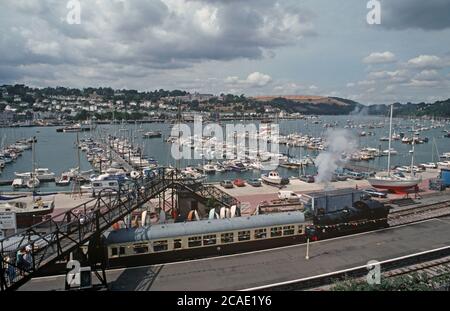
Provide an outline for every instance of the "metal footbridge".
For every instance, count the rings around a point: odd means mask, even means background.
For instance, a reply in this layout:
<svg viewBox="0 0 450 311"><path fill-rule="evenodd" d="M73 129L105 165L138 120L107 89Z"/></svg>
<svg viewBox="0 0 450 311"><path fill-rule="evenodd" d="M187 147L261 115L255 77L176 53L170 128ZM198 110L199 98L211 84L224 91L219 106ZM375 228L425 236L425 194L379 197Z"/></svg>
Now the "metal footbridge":
<svg viewBox="0 0 450 311"><path fill-rule="evenodd" d="M23 232L7 237L0 241L0 257L1 263L0 280L1 290L15 290L47 268L59 261L68 259L70 253L78 249L94 238L99 236L114 224L162 193L170 188L175 189L182 188L189 191L196 197L205 199L212 198L225 205L238 204L236 200L214 186L205 186L195 187L192 183L178 178L176 172L169 173L165 168L160 168L152 180L137 182L133 186L114 195L104 196L100 195L92 200L70 209L47 220L30 227ZM28 250L29 260L25 262L16 259L24 250Z"/></svg>

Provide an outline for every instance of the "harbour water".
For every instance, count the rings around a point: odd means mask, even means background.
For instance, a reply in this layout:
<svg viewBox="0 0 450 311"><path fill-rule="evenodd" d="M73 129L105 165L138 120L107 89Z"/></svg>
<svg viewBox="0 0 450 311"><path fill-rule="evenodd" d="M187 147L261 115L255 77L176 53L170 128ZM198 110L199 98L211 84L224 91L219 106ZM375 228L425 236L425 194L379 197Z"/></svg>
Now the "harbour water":
<svg viewBox="0 0 450 311"><path fill-rule="evenodd" d="M370 147L384 150L388 149L388 141L380 141L380 138L388 136L388 119L379 117L351 116L322 116L317 119L287 120L279 120L280 134L285 135L293 133L299 133L316 137L323 137L326 132L334 129L347 127L354 135L360 148L365 147ZM3 146L13 143L17 140L22 138L37 137L37 142L35 147L36 167L48 168L58 176L62 173L77 166L76 133L58 133L55 127L32 127L28 128L0 128L0 136ZM144 154L157 160L160 166L177 165L176 161L171 155L172 144L165 142L170 135L173 125L166 123L138 124L122 124L100 125L92 132L83 132L78 134L80 139L109 134L119 137L128 138L143 147ZM450 130L450 124L446 124L442 127L433 128L432 121L418 121L402 119L394 119L394 129L395 133L404 132L406 136L413 136L412 128L425 127L430 128L420 132L420 138L429 137L429 143L415 145L415 163L424 163L438 160L438 155L450 151L450 139L444 137L444 130ZM15 172L30 172L32 166L31 162L32 154L31 150L26 150L15 162L5 166L0 176L1 180L13 180ZM391 160L393 166L410 165L411 161L411 145L405 144L400 141L393 141L392 146L398 153ZM244 178L244 179L260 177L262 172L258 170L250 170L242 173L232 172L225 172L208 175L208 181L219 181L225 179ZM319 151L314 151L299 147L292 147L288 148L284 145L279 145L280 152L298 158L309 155L314 158L318 155ZM387 157L378 157L373 160L357 162L357 165L367 167L367 171L385 169L387 165ZM71 191L71 186L62 187L57 186L53 183L43 183L40 188L43 191ZM205 162L201 160L188 160L184 159L179 162L180 167L196 166ZM159 131L163 134L161 138L146 139L142 137L145 131ZM279 167L278 171L285 177L300 175L298 170L291 170ZM87 170L91 167L85 156L81 152L81 170ZM1 186L0 191L5 192L13 191L11 186ZM315 168L311 166L307 168L306 174L315 174ZM255 121L237 121L234 123L246 123ZM383 123L384 127L369 126ZM361 132L366 132L366 136L361 136ZM433 147L435 141L437 149Z"/></svg>

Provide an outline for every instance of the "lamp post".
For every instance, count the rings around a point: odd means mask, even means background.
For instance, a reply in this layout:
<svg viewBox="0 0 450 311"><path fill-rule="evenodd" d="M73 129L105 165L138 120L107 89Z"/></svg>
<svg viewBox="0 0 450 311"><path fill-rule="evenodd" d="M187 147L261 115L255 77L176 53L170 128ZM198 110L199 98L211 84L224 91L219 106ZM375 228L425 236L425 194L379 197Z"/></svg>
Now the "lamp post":
<svg viewBox="0 0 450 311"><path fill-rule="evenodd" d="M307 239L306 252L305 259L308 260L309 260L309 253L310 239L315 235L315 231L314 227L307 227L305 228L305 232Z"/></svg>
<svg viewBox="0 0 450 311"><path fill-rule="evenodd" d="M306 254L305 259L308 260L309 260L309 244L310 240L308 236L307 239Z"/></svg>

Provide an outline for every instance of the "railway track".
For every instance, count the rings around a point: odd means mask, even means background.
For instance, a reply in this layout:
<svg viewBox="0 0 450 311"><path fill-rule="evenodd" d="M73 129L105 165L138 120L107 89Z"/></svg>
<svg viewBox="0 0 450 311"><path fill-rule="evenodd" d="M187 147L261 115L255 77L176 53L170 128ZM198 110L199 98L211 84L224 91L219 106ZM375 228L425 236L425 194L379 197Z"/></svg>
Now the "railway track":
<svg viewBox="0 0 450 311"><path fill-rule="evenodd" d="M416 273L426 273L430 276L435 277L450 273L450 246L441 248L383 261L379 263L383 276L391 278L396 276L405 275ZM340 281L352 279L359 280L364 280L368 272L368 267L366 265L356 267L301 279L283 282L261 286L256 288L244 289L244 291L252 291L256 290L275 291L316 290L329 290L333 284Z"/></svg>
<svg viewBox="0 0 450 311"><path fill-rule="evenodd" d="M443 202L432 203L413 207L395 211L395 210L390 212L388 218L388 222L390 226L394 226L406 224L423 220L450 215L450 201L441 201Z"/></svg>
<svg viewBox="0 0 450 311"><path fill-rule="evenodd" d="M439 281L439 277L443 277L450 274L450 256L447 256L433 260L426 261L395 269L382 272L382 278L410 277L412 278L415 276L419 275L423 277L425 275L429 281L430 279L436 288L440 288L443 290L448 290L448 284L443 284ZM332 290L333 284L326 285L314 288L310 288L309 290L314 291L323 291ZM355 278L355 281L362 282L366 281L364 277L363 278L359 277L360 278Z"/></svg>
<svg viewBox="0 0 450 311"><path fill-rule="evenodd" d="M414 274L415 273L426 274L428 277L433 278L440 276L445 275L450 273L450 256L446 256L435 260L432 260L409 266L403 267L402 268L389 271L383 273L383 276L390 278L395 277Z"/></svg>

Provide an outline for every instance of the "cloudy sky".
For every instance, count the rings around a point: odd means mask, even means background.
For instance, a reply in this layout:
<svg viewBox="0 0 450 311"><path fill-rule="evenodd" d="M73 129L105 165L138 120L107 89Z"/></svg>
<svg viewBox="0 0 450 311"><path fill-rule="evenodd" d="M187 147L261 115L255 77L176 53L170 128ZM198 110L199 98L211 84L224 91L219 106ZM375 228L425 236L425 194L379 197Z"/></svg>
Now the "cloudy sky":
<svg viewBox="0 0 450 311"><path fill-rule="evenodd" d="M0 0L3 6L0 12L0 84L23 83L36 87L53 86L84 87L89 86L105 86L151 90L162 88L215 93L221 92L251 95L274 95L289 94L338 96L353 99L365 104L417 101L433 101L450 97L450 0L381 0L381 25L369 25L366 20L368 0L180 0L79 0L81 7L80 24L68 23L67 16L70 11L67 0Z"/></svg>

